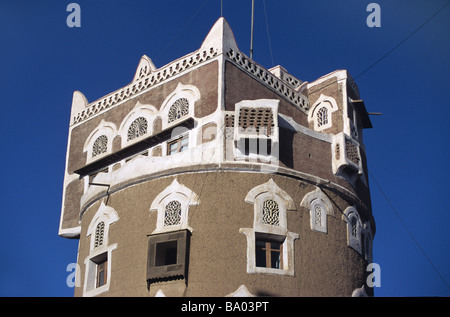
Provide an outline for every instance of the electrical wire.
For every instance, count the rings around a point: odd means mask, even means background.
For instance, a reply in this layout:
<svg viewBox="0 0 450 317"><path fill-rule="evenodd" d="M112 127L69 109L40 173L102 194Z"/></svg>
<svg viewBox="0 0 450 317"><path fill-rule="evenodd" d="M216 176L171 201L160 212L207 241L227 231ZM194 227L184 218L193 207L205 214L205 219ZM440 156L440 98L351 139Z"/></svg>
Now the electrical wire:
<svg viewBox="0 0 450 317"><path fill-rule="evenodd" d="M181 28L175 35L161 51L158 56L153 60L155 61L159 59L159 58L168 48L178 37L182 31L188 27L193 20L200 12L203 8L209 1L210 0L205 0L202 4L197 10L191 17Z"/></svg>
<svg viewBox="0 0 450 317"><path fill-rule="evenodd" d="M357 75L355 78L356 79L361 76L368 71L373 67L380 62L394 51L409 39L434 18L449 4L450 4L450 1L449 1L445 4L423 23L419 26L411 33L385 54L376 61L369 66Z"/></svg>
<svg viewBox="0 0 450 317"><path fill-rule="evenodd" d="M377 187L388 204L393 212L396 216L400 222L401 224L408 233L416 245L427 260L431 265L442 281L447 288L448 289L450 289L449 285L448 284L437 268L433 263L422 247L412 233L400 216L387 196L371 172L369 170L369 174L373 180Z"/></svg>
<svg viewBox="0 0 450 317"><path fill-rule="evenodd" d="M270 36L269 29L267 14L266 9L265 0L263 0L264 15L265 15L266 28L269 45L271 61L272 63L272 67L275 66L274 63L272 48Z"/></svg>

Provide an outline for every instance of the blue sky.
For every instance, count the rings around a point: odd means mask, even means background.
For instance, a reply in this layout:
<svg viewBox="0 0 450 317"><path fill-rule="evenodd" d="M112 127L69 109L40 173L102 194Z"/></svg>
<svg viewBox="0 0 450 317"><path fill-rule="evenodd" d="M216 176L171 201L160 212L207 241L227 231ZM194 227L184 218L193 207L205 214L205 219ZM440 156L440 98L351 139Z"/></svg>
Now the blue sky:
<svg viewBox="0 0 450 317"><path fill-rule="evenodd" d="M369 112L382 112L381 116L372 116L373 129L364 132L369 168L373 210L377 226L374 244L374 261L381 267L381 287L375 289L376 296L450 296L450 270L450 231L448 147L450 108L450 4L414 33L425 22L449 1L443 0L406 0L376 1L381 7L381 27L369 28L366 23L368 1L362 0L263 0L255 0L254 60L267 68L280 64L300 80L311 81L337 69L348 69L356 81ZM221 0L107 1L75 1L81 6L81 28L69 28L66 24L68 1L44 0L35 1L1 0L0 5L0 101L1 110L0 141L2 166L0 196L0 296L73 296L73 288L66 286L67 264L76 262L77 240L68 240L57 236L59 222L70 110L73 90L81 90L90 102L128 84L132 79L140 58L144 54L150 57L158 68L199 48L209 30L221 14ZM239 47L244 53L249 54L251 0L223 0L222 12L232 28ZM366 69L383 56L382 60L362 74ZM375 184L374 177L384 193ZM389 52L406 38L395 50ZM427 255L427 259L415 241Z"/></svg>

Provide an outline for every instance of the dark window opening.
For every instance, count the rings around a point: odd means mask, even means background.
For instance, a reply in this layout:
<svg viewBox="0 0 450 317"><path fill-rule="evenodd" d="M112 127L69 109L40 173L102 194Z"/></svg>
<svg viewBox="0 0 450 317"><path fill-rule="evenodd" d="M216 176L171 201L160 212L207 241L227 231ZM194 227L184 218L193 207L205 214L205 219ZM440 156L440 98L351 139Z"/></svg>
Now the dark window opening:
<svg viewBox="0 0 450 317"><path fill-rule="evenodd" d="M182 230L156 234L149 236L149 241L147 269L147 284L149 285L154 282L161 281L165 281L175 279L183 279L187 280L189 249L190 233L188 230Z"/></svg>
<svg viewBox="0 0 450 317"><path fill-rule="evenodd" d="M166 242L158 243L156 245L155 266L163 266L175 264L177 263L177 240L173 240L175 241L170 241Z"/></svg>
<svg viewBox="0 0 450 317"><path fill-rule="evenodd" d="M271 155L272 149L272 143L271 139L259 138L247 138L239 140L238 148L246 155L249 155L250 153L262 155Z"/></svg>
<svg viewBox="0 0 450 317"><path fill-rule="evenodd" d="M107 282L107 269L108 263L106 253L101 259L96 262L95 262L97 267L96 280L96 286L97 288L102 286L106 284Z"/></svg>
<svg viewBox="0 0 450 317"><path fill-rule="evenodd" d="M256 242L255 254L256 258L256 266L259 267L273 268L278 269L282 269L282 263L283 253L282 242L268 239L258 239L257 237Z"/></svg>

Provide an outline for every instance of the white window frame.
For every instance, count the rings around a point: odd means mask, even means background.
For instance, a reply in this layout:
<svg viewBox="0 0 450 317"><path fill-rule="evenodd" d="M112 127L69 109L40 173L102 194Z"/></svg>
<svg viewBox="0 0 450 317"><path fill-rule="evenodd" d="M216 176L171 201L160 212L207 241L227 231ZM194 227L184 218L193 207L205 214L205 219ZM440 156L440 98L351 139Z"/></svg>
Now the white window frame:
<svg viewBox="0 0 450 317"><path fill-rule="evenodd" d="M308 114L308 122L313 122L315 131L322 131L332 127L332 113L338 110L337 104L335 99L329 96L321 94L318 99L313 105L310 110ZM327 123L320 126L318 125L317 114L318 110L324 106L327 110Z"/></svg>
<svg viewBox="0 0 450 317"><path fill-rule="evenodd" d="M136 143L145 138L153 134L153 127L154 121L156 117L157 110L154 106L150 105L142 104L138 101L133 109L124 119L121 124L119 128L119 134L121 137L121 144L122 148L132 144ZM128 140L128 131L132 123L140 117L144 117L147 121L147 133L133 139Z"/></svg>
<svg viewBox="0 0 450 317"><path fill-rule="evenodd" d="M109 228L111 224L119 220L117 212L111 207L107 206L102 202L100 207L89 224L86 236L87 236L88 240L90 235L90 250L89 255L84 259L85 267L85 275L83 291L83 296L89 297L98 295L109 290L111 279L111 275L112 251L117 248L117 243L109 245ZM105 284L99 287L96 287L97 283L97 259L107 256L107 278ZM94 247L95 235L96 227L102 220L105 224L103 243L101 246Z"/></svg>
<svg viewBox="0 0 450 317"><path fill-rule="evenodd" d="M278 116L278 110L279 100L275 99L258 99L256 100L243 100L235 104L234 123L234 139L237 143L237 145L234 149L234 155L237 160L248 160L255 162L259 160L263 162L278 165L279 161L279 139ZM274 126L271 135L259 134L248 134L240 132L239 122L240 116L240 108L267 108L271 109L273 116L273 120ZM267 153L256 152L258 153L250 152L247 156L245 153L245 139L249 139L249 146L253 147L266 146L264 142L268 142L270 139L270 154L266 152Z"/></svg>
<svg viewBox="0 0 450 317"><path fill-rule="evenodd" d="M355 250L362 255L362 249L361 238L363 226L361 220L360 216L355 206L351 206L346 208L343 215L342 214L342 218L347 224L347 245ZM353 221L357 222L356 223L356 238L353 234Z"/></svg>
<svg viewBox="0 0 450 317"><path fill-rule="evenodd" d="M310 214L310 224L311 230L324 233L327 233L327 226L328 222L327 215L334 216L334 210L330 201L322 191L320 188L316 188L315 190L306 194L302 200L301 206L309 210ZM318 206L322 209L321 220L322 220L320 225L317 225L316 222L315 207Z"/></svg>
<svg viewBox="0 0 450 317"><path fill-rule="evenodd" d="M117 133L117 126L113 123L102 120L100 124L93 130L87 138L83 147L83 152L87 153L86 165L90 163L104 157L108 155L112 152L112 147L113 141ZM104 134L107 138L107 151L103 153L97 155L93 157L93 146L98 137L99 137Z"/></svg>
<svg viewBox="0 0 450 317"><path fill-rule="evenodd" d="M162 128L163 130L177 124L185 119L189 117L194 117L194 112L195 102L199 100L201 96L198 88L192 85L184 85L179 83L174 91L168 95L161 105L160 116L162 120ZM170 109L174 102L181 98L187 98L189 105L189 111L187 115L180 118L169 123L168 120L168 114Z"/></svg>
<svg viewBox="0 0 450 317"><path fill-rule="evenodd" d="M254 205L254 217L253 228L240 228L239 232L245 235L247 239L247 273L251 274L256 273L264 273L282 275L294 275L294 241L299 238L298 234L293 232L289 232L287 228L287 211L295 211L296 209L294 202L288 194L277 186L277 185L271 178L269 181L250 190L245 199L246 202ZM282 268L276 269L256 266L256 257L255 252L257 236L277 240L282 242L283 251ZM264 201L271 199L278 203L279 211L279 225L272 225L264 224L262 220L262 210Z"/></svg>
<svg viewBox="0 0 450 317"><path fill-rule="evenodd" d="M155 198L152 203L150 208L150 212L155 211L157 212L157 219L156 228L151 234L159 233L182 230L182 229L186 229L192 232L194 230L189 226L188 219L189 206L194 205L198 205L200 201L197 195L187 187L179 183L175 178L172 183ZM181 219L180 223L176 225L164 226L165 209L167 204L174 200L180 202L181 206Z"/></svg>

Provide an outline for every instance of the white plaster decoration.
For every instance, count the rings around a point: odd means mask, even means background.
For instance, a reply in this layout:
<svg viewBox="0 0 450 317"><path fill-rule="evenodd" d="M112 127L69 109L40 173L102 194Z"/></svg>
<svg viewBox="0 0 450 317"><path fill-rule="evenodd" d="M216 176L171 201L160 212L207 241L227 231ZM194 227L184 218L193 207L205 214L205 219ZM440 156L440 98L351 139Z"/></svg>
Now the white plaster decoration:
<svg viewBox="0 0 450 317"><path fill-rule="evenodd" d="M341 132L338 134L333 136L333 141L331 145L332 161L332 169L334 174L345 179L354 186L356 181L363 173L362 163L361 162L360 147L358 142L352 138Z"/></svg>
<svg viewBox="0 0 450 317"><path fill-rule="evenodd" d="M220 54L232 49L235 51L239 50L234 36L232 31L228 23L224 17L219 18L211 29L201 45L200 50L201 51L207 50L211 47L217 49L217 54Z"/></svg>
<svg viewBox="0 0 450 317"><path fill-rule="evenodd" d="M172 183L154 199L150 207L150 211L157 211L157 219L156 228L151 234L157 233L173 231L184 229L189 229L192 233L193 229L188 225L188 214L189 206L194 205L198 205L200 201L197 195L187 187L181 184L180 185L175 178Z"/></svg>
<svg viewBox="0 0 450 317"><path fill-rule="evenodd" d="M286 69L279 65L278 65L268 70L270 71L270 72L286 83L292 86L292 88L296 89L300 87L303 83L304 82L296 78L290 74L288 72Z"/></svg>
<svg viewBox="0 0 450 317"><path fill-rule="evenodd" d="M160 111L162 122L162 128L164 129L173 125L177 123L181 120L187 117L194 117L194 112L195 102L200 99L200 92L196 86L190 85L184 85L179 83L174 91L168 95L162 104Z"/></svg>
<svg viewBox="0 0 450 317"><path fill-rule="evenodd" d="M250 292L247 287L243 284L244 285L240 285L237 290L225 296L226 297L255 297L257 296L251 293Z"/></svg>
<svg viewBox="0 0 450 317"><path fill-rule="evenodd" d="M363 241L362 242L364 250L364 254L365 258L368 262L368 263L372 263L373 261L373 233L371 227L370 222L365 222L363 225L362 233L363 237Z"/></svg>
<svg viewBox="0 0 450 317"><path fill-rule="evenodd" d="M87 138L83 147L83 152L87 152L87 159L86 164L96 160L105 156L112 152L112 144L113 140L117 133L117 128L115 124L102 120L100 124L95 128Z"/></svg>
<svg viewBox="0 0 450 317"><path fill-rule="evenodd" d="M330 201L320 188L316 188L315 190L306 194L302 200L301 205L309 210L310 214L310 225L312 230L324 233L327 233L327 215L334 216L334 210Z"/></svg>
<svg viewBox="0 0 450 317"><path fill-rule="evenodd" d="M109 94L88 105L84 110L72 115L72 124L76 124L96 115L103 111L119 104L137 95L162 82L187 70L211 59L218 55L217 48L213 47L209 47L200 49L157 70L151 72L147 75L141 78L136 79L131 83L123 88Z"/></svg>
<svg viewBox="0 0 450 317"><path fill-rule="evenodd" d="M238 231L246 236L247 244L247 273L251 274L256 273L264 273L280 275L288 275L292 276L295 274L294 267L294 241L299 238L299 234L286 231L284 235L266 233L258 231L253 228L240 228ZM273 240L281 241L283 250L282 255L282 265L281 269L261 267L256 266L256 258L255 254L256 242L256 237L262 237L269 238Z"/></svg>
<svg viewBox="0 0 450 317"><path fill-rule="evenodd" d="M237 143L235 150L235 157L239 160L261 161L273 164L278 164L279 158L279 146L278 111L279 100L275 99L259 99L255 100L245 100L241 101L235 105L234 122L234 139Z"/></svg>
<svg viewBox="0 0 450 317"><path fill-rule="evenodd" d="M334 98L321 94L317 101L313 105L309 111L308 116L308 122L314 122L314 130L318 131L322 131L331 127L332 125L332 113L338 110L337 104Z"/></svg>
<svg viewBox="0 0 450 317"><path fill-rule="evenodd" d="M91 251L95 249L95 234L98 224L102 222L104 223L103 238L103 244L97 247L100 248L103 246L108 246L109 226L120 219L116 211L111 207L107 206L102 202L100 207L92 219L88 227L87 232L87 237L91 236L90 247Z"/></svg>
<svg viewBox="0 0 450 317"><path fill-rule="evenodd" d="M152 134L153 130L153 123L156 117L157 110L154 106L150 105L142 104L138 101L133 109L124 119L119 127L119 131L118 133L121 137L121 143L122 149L128 145L138 142L144 138ZM129 128L133 129L134 125L140 122L141 133L135 134L134 133L134 137L130 137L129 133L132 133ZM142 129L142 125L146 120L146 126L145 133Z"/></svg>
<svg viewBox="0 0 450 317"><path fill-rule="evenodd" d="M290 196L283 190L271 179L269 181L250 190L245 199L245 202L250 203L254 205L254 217L253 228L240 228L239 232L245 234L247 241L247 273L266 273L286 275L294 275L294 240L299 238L298 233L289 232L287 226L287 218L286 211L295 211L296 209L294 202ZM261 238L270 239L278 241L282 244L282 265L279 269L256 266L256 260L255 251L257 238ZM267 208L270 204L270 217L267 217Z"/></svg>
<svg viewBox="0 0 450 317"><path fill-rule="evenodd" d="M71 110L71 115L70 124L72 125L74 122L76 115L81 112L85 110L85 109L88 105L89 104L86 98L82 93L78 91L74 91L73 96Z"/></svg>
<svg viewBox="0 0 450 317"><path fill-rule="evenodd" d="M280 113L278 114L279 118L278 122L280 127L294 131L298 133L301 133L313 138L327 142L331 144L333 140L333 135L331 134L316 131L303 126L294 121L293 118L290 117Z"/></svg>
<svg viewBox="0 0 450 317"><path fill-rule="evenodd" d="M352 206L346 208L343 215L342 214L342 218L347 224L347 244L359 253L362 254L362 247L361 236L363 227L362 224L361 219L357 210L356 207Z"/></svg>
<svg viewBox="0 0 450 317"><path fill-rule="evenodd" d="M160 288L156 293L154 297L166 297L166 296L162 290Z"/></svg>
<svg viewBox="0 0 450 317"><path fill-rule="evenodd" d="M89 254L84 261L85 265L85 278L83 290L83 296L95 296L109 290L111 279L111 273L112 251L117 248L117 243L109 245L109 226L120 219L116 211L111 207L107 206L102 202L98 210L92 219L88 227L86 236L90 238L90 250ZM97 287L97 262L106 260L106 280L104 285ZM98 237L99 229L102 229L102 241L99 243Z"/></svg>
<svg viewBox="0 0 450 317"><path fill-rule="evenodd" d="M293 211L297 210L295 204L291 197L274 182L272 178L269 181L250 190L245 198L245 202L254 204L255 215L253 227L257 230L264 232L269 232L277 234L285 234L287 230L287 218L286 214L287 210ZM263 217L263 211L264 203L268 200L272 200L278 203L278 208L279 218L276 226L265 223Z"/></svg>
<svg viewBox="0 0 450 317"><path fill-rule="evenodd" d="M143 54L140 61L135 74L133 81L134 82L147 76L152 72L156 71L156 68L152 61L148 56L144 55Z"/></svg>
<svg viewBox="0 0 450 317"><path fill-rule="evenodd" d="M351 296L354 297L368 297L368 295L365 289L364 285L363 285L359 288L358 288L353 291Z"/></svg>
<svg viewBox="0 0 450 317"><path fill-rule="evenodd" d="M293 88L279 79L273 74L246 56L241 52L230 48L226 55L227 57L241 68L250 74L259 81L271 89L291 102L299 108L302 111L306 113L309 107L309 102L307 97Z"/></svg>

